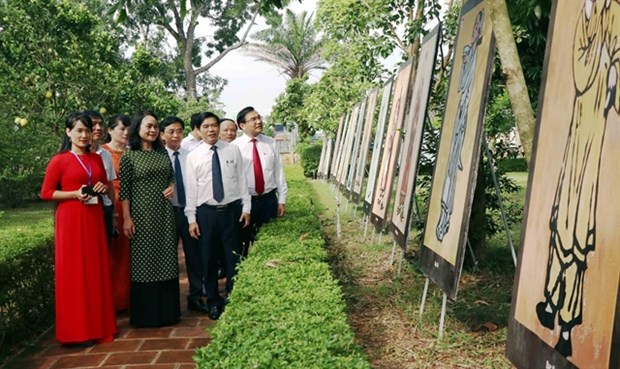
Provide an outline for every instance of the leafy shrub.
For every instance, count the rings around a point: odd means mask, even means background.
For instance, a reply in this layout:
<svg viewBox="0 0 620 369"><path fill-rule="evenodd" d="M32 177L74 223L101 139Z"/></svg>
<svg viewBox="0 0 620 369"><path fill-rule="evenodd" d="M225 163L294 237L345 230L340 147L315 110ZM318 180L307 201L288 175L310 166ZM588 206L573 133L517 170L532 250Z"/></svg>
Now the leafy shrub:
<svg viewBox="0 0 620 369"><path fill-rule="evenodd" d="M320 160L322 148L322 144L315 144L302 144L298 145L298 153L299 151L304 176L312 178L316 176L317 171Z"/></svg>
<svg viewBox="0 0 620 369"><path fill-rule="evenodd" d="M504 158L497 160L497 164L499 168L502 172L528 172L528 166L525 158L520 158Z"/></svg>
<svg viewBox="0 0 620 369"><path fill-rule="evenodd" d="M230 302L212 333L213 340L208 346L197 350L195 358L199 368L348 368L370 368L361 350L354 342L354 336L347 322L341 290L330 273L319 221L314 211L312 190L303 178L299 167L287 171L289 192L286 216L264 226L247 259L240 264L235 287L230 297Z"/></svg>
<svg viewBox="0 0 620 369"><path fill-rule="evenodd" d="M54 316L54 243L51 219L47 223L34 225L30 224L22 228L12 228L10 232L2 232L2 237L0 243L0 357L6 356L15 345L29 338L34 337L53 324Z"/></svg>

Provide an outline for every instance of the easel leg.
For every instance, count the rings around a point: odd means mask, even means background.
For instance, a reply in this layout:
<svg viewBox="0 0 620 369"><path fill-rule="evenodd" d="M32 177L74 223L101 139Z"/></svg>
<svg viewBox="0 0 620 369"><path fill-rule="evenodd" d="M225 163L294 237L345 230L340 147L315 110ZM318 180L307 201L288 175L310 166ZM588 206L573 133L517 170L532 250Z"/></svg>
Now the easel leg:
<svg viewBox="0 0 620 369"><path fill-rule="evenodd" d="M400 277L402 267L402 263L404 258L404 250L401 250L400 254L399 255L399 261L398 265L397 276Z"/></svg>
<svg viewBox="0 0 620 369"><path fill-rule="evenodd" d="M369 218L368 214L365 218L364 234L364 238L366 238L367 234L368 224Z"/></svg>
<svg viewBox="0 0 620 369"><path fill-rule="evenodd" d="M419 310L419 319L421 322L423 314L425 306L429 284L429 278L427 277L425 281L425 283L423 291L422 299Z"/></svg>
<svg viewBox="0 0 620 369"><path fill-rule="evenodd" d="M394 261L394 257L396 248L396 241L394 241L393 244L391 252L390 261L390 266L392 266Z"/></svg>
<svg viewBox="0 0 620 369"><path fill-rule="evenodd" d="M443 293L442 305L440 319L439 324L439 328L438 337L440 340L443 336L445 317L446 310L447 294Z"/></svg>

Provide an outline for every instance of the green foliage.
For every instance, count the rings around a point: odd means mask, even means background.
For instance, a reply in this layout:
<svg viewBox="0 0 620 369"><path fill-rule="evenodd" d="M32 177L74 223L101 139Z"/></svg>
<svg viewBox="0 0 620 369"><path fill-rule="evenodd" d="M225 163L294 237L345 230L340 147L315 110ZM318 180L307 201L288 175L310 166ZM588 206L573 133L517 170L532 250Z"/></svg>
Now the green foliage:
<svg viewBox="0 0 620 369"><path fill-rule="evenodd" d="M249 53L259 60L275 66L282 73L292 79L301 79L315 69L322 69L325 62L321 56L323 42L313 24L312 16L308 16L307 12L301 12L298 16L287 8L283 19L279 14L268 18L272 27L260 31L253 35L254 39L261 43L252 43L248 45Z"/></svg>
<svg viewBox="0 0 620 369"><path fill-rule="evenodd" d="M10 221L12 211L4 214L0 223L0 351L0 357L6 357L17 345L25 340L33 338L52 325L54 317L54 246L51 213L46 208L46 220L34 221L38 216L36 210L34 219L28 217L29 212L19 212L19 223ZM24 224L24 219L28 219L28 224Z"/></svg>
<svg viewBox="0 0 620 369"><path fill-rule="evenodd" d="M312 178L316 177L318 167L320 160L322 148L322 143L301 143L297 146L296 150L300 155L301 163L303 170L304 176Z"/></svg>
<svg viewBox="0 0 620 369"><path fill-rule="evenodd" d="M304 179L299 168L295 167L287 171L289 192L286 216L264 226L247 259L241 263L236 283L226 310L211 333L214 340L206 347L198 349L195 358L199 368L288 368L370 368L361 350L354 342L353 333L348 325L341 290L330 273L320 223L315 212L312 189Z"/></svg>
<svg viewBox="0 0 620 369"><path fill-rule="evenodd" d="M312 86L306 83L308 77L306 76L289 80L286 85L286 90L277 97L276 101L269 119L273 122L277 122L286 126L290 126L295 122L298 126L298 130L301 140L314 135L315 129L304 113L303 108L304 100L312 90Z"/></svg>
<svg viewBox="0 0 620 369"><path fill-rule="evenodd" d="M527 172L528 168L527 161L522 157L518 158L502 158L497 160L497 165L502 172Z"/></svg>
<svg viewBox="0 0 620 369"><path fill-rule="evenodd" d="M87 109L97 109L103 112L133 114L136 110L146 108L160 112L176 111L179 101L168 89L175 72L156 55L144 48L137 47L131 59L126 58L121 47L122 37L101 13L101 3L95 0L81 3L65 0L2 0L0 8L2 27L0 34L0 154L0 206L15 206L34 197L49 158L57 151L64 132L64 119L71 112Z"/></svg>

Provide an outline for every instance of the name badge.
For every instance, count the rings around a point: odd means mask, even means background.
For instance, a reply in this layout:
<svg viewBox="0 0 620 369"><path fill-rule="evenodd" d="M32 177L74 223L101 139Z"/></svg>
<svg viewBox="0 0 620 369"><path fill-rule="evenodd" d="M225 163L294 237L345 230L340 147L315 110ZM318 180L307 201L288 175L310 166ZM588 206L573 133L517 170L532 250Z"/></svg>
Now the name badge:
<svg viewBox="0 0 620 369"><path fill-rule="evenodd" d="M94 205L99 203L99 197L97 196L93 196L91 199L83 203L86 205Z"/></svg>

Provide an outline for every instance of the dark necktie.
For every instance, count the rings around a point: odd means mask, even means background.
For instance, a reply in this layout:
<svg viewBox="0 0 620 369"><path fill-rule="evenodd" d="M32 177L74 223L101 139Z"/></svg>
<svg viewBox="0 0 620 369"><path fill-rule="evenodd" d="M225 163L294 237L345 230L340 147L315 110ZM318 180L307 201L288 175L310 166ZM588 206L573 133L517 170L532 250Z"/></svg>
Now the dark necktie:
<svg viewBox="0 0 620 369"><path fill-rule="evenodd" d="M264 192L264 180L262 167L259 153L257 149L257 142L256 138L251 140L253 143L253 166L255 182L255 189L257 194L260 195Z"/></svg>
<svg viewBox="0 0 620 369"><path fill-rule="evenodd" d="M224 197L224 192L221 169L218 152L217 153L217 148L214 144L211 148L213 152L212 159L212 175L213 191L213 195L214 199L218 202L222 201Z"/></svg>
<svg viewBox="0 0 620 369"><path fill-rule="evenodd" d="M179 158L179 152L175 151L173 154L175 158L174 161L174 168L176 184L177 196L178 201L180 206L185 206L185 192L182 174L181 166Z"/></svg>

